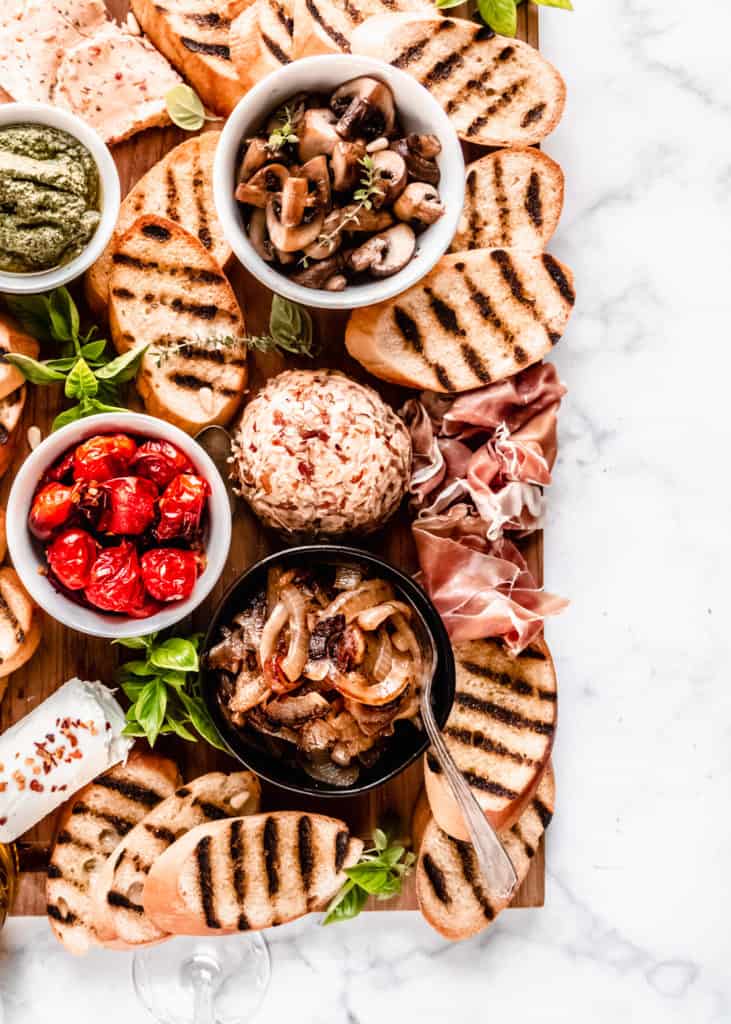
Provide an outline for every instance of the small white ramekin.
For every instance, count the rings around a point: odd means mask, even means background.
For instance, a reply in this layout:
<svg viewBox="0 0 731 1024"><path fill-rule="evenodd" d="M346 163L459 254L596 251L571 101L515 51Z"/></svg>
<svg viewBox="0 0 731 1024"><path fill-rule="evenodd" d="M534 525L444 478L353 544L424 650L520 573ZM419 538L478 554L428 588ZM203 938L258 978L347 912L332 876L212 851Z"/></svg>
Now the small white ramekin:
<svg viewBox="0 0 731 1024"><path fill-rule="evenodd" d="M350 309L374 304L395 296L414 284L429 272L451 243L463 208L465 170L460 142L450 120L434 97L410 75L386 63L369 57L349 55L326 55L300 59L268 75L243 97L227 120L217 147L213 175L214 203L226 237L238 259L268 289L303 305L329 309ZM440 170L439 192L446 209L444 215L418 237L416 254L402 271L382 280L348 287L340 293L302 287L275 270L257 254L246 233L239 204L234 197L237 165L243 140L255 134L265 119L294 94L301 92L321 93L333 90L345 82L365 74L385 82L393 92L399 117L406 133L434 133L441 141L442 151L437 160Z"/></svg>
<svg viewBox="0 0 731 1024"><path fill-rule="evenodd" d="M89 151L99 171L101 196L101 220L88 244L76 258L63 266L35 273L10 273L0 271L0 291L17 294L35 294L51 290L68 283L81 275L98 259L112 236L119 213L121 192L118 172L110 151L96 131L80 118L65 110L39 103L0 103L0 128L11 125L27 123L55 127L73 136Z"/></svg>
<svg viewBox="0 0 731 1024"><path fill-rule="evenodd" d="M176 427L158 418L137 413L126 412L100 414L79 420L51 434L26 458L16 476L8 499L6 520L8 549L14 566L23 584L37 604L52 617L68 627L89 635L116 639L148 634L172 626L194 610L208 595L223 571L231 544L231 512L226 486L210 457L191 437ZM45 567L42 544L29 532L28 521L33 495L44 472L64 453L95 434L126 433L145 438L168 440L188 457L199 475L207 481L211 489L208 501L208 522L205 540L207 560L206 569L196 582L192 595L147 618L137 619L107 613L77 604L56 590L42 571Z"/></svg>

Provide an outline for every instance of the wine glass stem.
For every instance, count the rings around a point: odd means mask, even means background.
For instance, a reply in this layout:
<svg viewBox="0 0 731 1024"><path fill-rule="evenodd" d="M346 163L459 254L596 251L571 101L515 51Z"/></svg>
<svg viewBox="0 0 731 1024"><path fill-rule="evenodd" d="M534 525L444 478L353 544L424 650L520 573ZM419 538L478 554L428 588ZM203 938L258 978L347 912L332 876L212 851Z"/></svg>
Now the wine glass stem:
<svg viewBox="0 0 731 1024"><path fill-rule="evenodd" d="M192 980L194 993L194 1024L215 1024L214 1003L213 980L211 972L199 969L194 971Z"/></svg>

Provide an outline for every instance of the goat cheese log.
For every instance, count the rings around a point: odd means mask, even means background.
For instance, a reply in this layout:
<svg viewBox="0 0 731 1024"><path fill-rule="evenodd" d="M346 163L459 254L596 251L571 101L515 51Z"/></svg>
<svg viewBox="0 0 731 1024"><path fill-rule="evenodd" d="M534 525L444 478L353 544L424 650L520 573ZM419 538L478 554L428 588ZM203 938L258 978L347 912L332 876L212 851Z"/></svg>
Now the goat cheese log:
<svg viewBox="0 0 731 1024"><path fill-rule="evenodd" d="M126 716L109 689L99 682L89 682L74 678L63 685L50 697L0 736L0 843L13 841L58 807L75 792L109 768L125 759L133 743L133 739L122 736Z"/></svg>

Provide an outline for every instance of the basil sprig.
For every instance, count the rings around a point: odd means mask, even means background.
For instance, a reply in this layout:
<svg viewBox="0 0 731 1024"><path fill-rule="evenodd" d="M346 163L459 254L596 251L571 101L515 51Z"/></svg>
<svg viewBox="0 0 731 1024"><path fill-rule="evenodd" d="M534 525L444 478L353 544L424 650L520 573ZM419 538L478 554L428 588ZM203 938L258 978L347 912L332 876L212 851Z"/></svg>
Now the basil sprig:
<svg viewBox="0 0 731 1024"><path fill-rule="evenodd" d="M269 326L269 334L264 336L248 336L246 340L249 347L264 352L280 351L312 358L315 354L315 348L313 344L313 328L311 316L308 311L299 305L275 294L272 301Z"/></svg>
<svg viewBox="0 0 731 1024"><path fill-rule="evenodd" d="M369 896L373 895L379 900L387 900L401 893L403 881L411 871L416 858L414 853L406 850L405 846L397 842L392 844L387 831L377 828L373 834L373 846L363 852L357 864L345 870L348 880L329 904L321 924L325 925L354 918L361 912Z"/></svg>
<svg viewBox="0 0 731 1024"><path fill-rule="evenodd" d="M127 411L120 405L119 386L135 376L148 345L140 346L114 358L106 354L107 340L94 338L97 330L94 326L85 334L81 335L78 309L66 288L58 288L50 293L30 296L5 296L5 301L10 311L28 333L40 341L57 346L60 356L42 362L20 353L7 353L3 359L16 367L29 383L44 386L63 382L66 397L77 400L75 404L57 416L52 425L52 431L81 418L101 412Z"/></svg>
<svg viewBox="0 0 731 1024"><path fill-rule="evenodd" d="M165 96L165 100L167 111L173 123L184 130L192 132L200 129L206 121L219 121L223 119L207 114L200 98L192 88L184 83L180 83L169 90Z"/></svg>
<svg viewBox="0 0 731 1024"><path fill-rule="evenodd" d="M144 652L144 658L127 662L119 668L118 678L124 693L132 703L126 714L125 736L146 737L152 748L160 735L174 734L190 742L196 742L199 737L220 750L225 750L201 696L200 690L198 649L202 634L194 634L186 638L174 637L158 642L158 633L112 641L126 648Z"/></svg>
<svg viewBox="0 0 731 1024"><path fill-rule="evenodd" d="M478 11L482 21L499 34L514 37L517 31L517 6L524 0L477 0ZM566 10L573 10L572 0L529 0L535 4L541 6L554 7ZM436 0L436 6L440 9L448 9L460 5L465 0Z"/></svg>

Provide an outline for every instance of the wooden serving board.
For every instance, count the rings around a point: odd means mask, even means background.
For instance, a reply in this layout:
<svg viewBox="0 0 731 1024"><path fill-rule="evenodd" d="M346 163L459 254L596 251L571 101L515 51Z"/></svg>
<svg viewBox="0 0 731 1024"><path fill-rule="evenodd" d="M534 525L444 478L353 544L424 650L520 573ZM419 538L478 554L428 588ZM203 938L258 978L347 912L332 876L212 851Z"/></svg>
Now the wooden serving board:
<svg viewBox="0 0 731 1024"><path fill-rule="evenodd" d="M65 628L46 615L40 647L30 662L10 678L7 692L0 706L0 733L17 721L73 676L113 682L118 650L108 641L89 637ZM388 812L397 812L408 831L412 811L424 779L420 761L393 781L361 797L321 800L298 798L265 784L263 802L265 809L289 809L302 807L342 817L357 834L367 837ZM262 529L243 503L239 503L234 519L232 548L227 566L214 591L193 617L192 628L205 629L211 611L228 585L251 563L280 546L282 541ZM13 910L14 915L41 915L45 913L45 864L56 821L51 815L25 836L21 845L21 879ZM386 399L399 406L406 392L374 380L344 352L343 335L347 314L312 311L321 347L317 365L343 369L348 375L377 387ZM175 128L147 131L113 149L124 193L186 134ZM13 466L0 485L0 502L5 505L14 474L28 453L26 429L36 424L47 437L52 420L65 403L60 389L29 386L21 437ZM201 742L195 744L173 739L160 742L160 749L176 758L186 780L211 770L233 770L237 762ZM244 309L248 332L261 335L267 331L271 295L237 263L229 275ZM410 571L417 566L406 515L365 542L365 546ZM517 907L542 906L544 898L544 851L542 843L531 869L513 904ZM260 387L265 379L297 361L253 353L250 367L252 391ZM519 36L538 46L538 14L535 6L524 3L519 9ZM383 903L373 902L372 910L417 909L412 875L399 898ZM542 535L535 534L526 547L526 558L538 581L542 583ZM129 0L106 0L110 13L123 22L129 7ZM83 312L84 306L80 285L71 288ZM451 12L467 17L467 8Z"/></svg>

